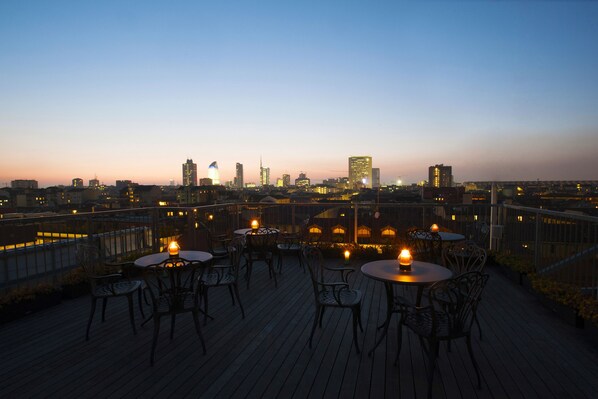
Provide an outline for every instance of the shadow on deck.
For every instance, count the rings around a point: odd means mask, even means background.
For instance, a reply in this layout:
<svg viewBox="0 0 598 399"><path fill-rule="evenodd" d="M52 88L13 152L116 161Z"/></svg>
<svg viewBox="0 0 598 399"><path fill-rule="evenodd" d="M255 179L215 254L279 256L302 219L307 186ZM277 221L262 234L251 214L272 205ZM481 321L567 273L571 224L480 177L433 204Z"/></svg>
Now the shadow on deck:
<svg viewBox="0 0 598 399"><path fill-rule="evenodd" d="M276 289L265 268L255 266L251 289L239 285L247 316L243 320L238 306L233 307L226 288L210 291L210 312L216 318L203 327L208 353L203 355L189 314L178 316L174 339L170 341L168 323L164 323L158 343L155 367L148 366L153 324L140 328L136 336L131 332L125 300L109 303L106 322L101 324L97 312L88 343L84 338L90 302L88 297L65 301L57 306L0 327L0 398L44 397L70 398L91 397L157 397L286 398L290 397L387 398L413 398L426 396L426 357L413 333L405 333L399 368L393 365L396 352L396 322L392 323L388 337L370 358L367 353L375 341L377 325L384 319L385 307L383 284L354 273L354 284L364 291L363 313L364 333L359 335L362 354L356 354L351 342L351 311L327 311L322 329L316 330L313 349L307 345L314 312L311 282L291 259L285 259L285 268ZM583 336L583 332L558 320L531 295L488 267L490 279L483 296L479 316L484 335L481 341L475 329L473 344L482 374L482 390L476 390L475 375L463 342L454 343L450 353L442 346L434 381L433 398L552 398L598 398L598 356L596 348Z"/></svg>

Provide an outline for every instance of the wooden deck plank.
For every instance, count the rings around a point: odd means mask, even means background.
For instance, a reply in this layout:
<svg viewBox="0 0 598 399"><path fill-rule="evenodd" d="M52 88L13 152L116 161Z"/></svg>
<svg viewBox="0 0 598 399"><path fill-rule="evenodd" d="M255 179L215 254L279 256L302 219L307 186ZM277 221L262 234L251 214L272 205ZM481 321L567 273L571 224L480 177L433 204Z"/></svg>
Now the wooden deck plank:
<svg viewBox="0 0 598 399"><path fill-rule="evenodd" d="M190 316L178 318L174 339L170 342L168 322L162 329L158 344L156 366L149 367L149 352L152 334L151 322L134 336L129 325L126 301L111 303L105 323L94 322L88 343L83 339L89 310L89 297L78 298L0 326L0 379L0 397L46 397L55 398L104 397L379 397L423 397L426 393L426 357L415 335L405 330L399 368L393 365L396 352L396 314L386 338L371 358L366 355L376 339L376 327L385 316L384 286L357 273L354 282L363 292L363 332L358 334L362 353L357 355L353 346L350 311L327 311L322 329L317 329L311 350L307 343L313 319L313 295L308 276L288 257L277 289L263 268L255 268L250 289L242 288L241 293L247 316L243 321L238 305L232 306L227 289L210 291L210 307L216 318L202 327L209 353L203 356ZM435 398L598 397L598 355L596 347L587 341L578 330L559 321L531 295L490 268L491 277L481 305L480 314L484 337L481 341L474 329L473 345L482 376L482 389L477 391L474 370L463 342L454 343L450 354L442 347L432 390ZM136 309L138 325L142 319Z"/></svg>

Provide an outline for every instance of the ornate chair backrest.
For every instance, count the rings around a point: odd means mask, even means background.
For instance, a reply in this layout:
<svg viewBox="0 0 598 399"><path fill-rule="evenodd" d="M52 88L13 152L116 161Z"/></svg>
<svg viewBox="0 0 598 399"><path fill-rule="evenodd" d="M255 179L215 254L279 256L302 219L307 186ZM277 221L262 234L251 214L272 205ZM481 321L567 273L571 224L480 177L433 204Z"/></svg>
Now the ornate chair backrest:
<svg viewBox="0 0 598 399"><path fill-rule="evenodd" d="M482 292L489 276L477 271L472 271L447 280L437 282L430 287L428 294L428 298L435 310L432 314L432 332L438 332L437 327L441 318L448 323L448 330L440 333L446 334L450 337L457 337L465 335L469 333Z"/></svg>
<svg viewBox="0 0 598 399"><path fill-rule="evenodd" d="M407 242L413 253L414 259L427 262L435 262L439 261L441 255L442 243L441 236L437 233L432 233L426 230L420 229L411 229L406 232Z"/></svg>
<svg viewBox="0 0 598 399"><path fill-rule="evenodd" d="M181 258L168 258L162 262L152 265L146 267L144 271L145 282L153 302L155 305L160 301L176 307L182 304L190 294L195 294L197 286L196 281L201 269L204 263L197 261L191 261Z"/></svg>
<svg viewBox="0 0 598 399"><path fill-rule="evenodd" d="M91 281L93 287L96 283L96 277L101 276L106 274L106 272L100 250L97 245L87 244L77 244L76 249L76 256L77 262Z"/></svg>
<svg viewBox="0 0 598 399"><path fill-rule="evenodd" d="M320 283L324 283L324 279L323 256L321 251L318 247L312 246L305 246L302 251L302 255L304 262L307 266L309 271L313 286L315 296L317 297L319 293L320 289Z"/></svg>
<svg viewBox="0 0 598 399"><path fill-rule="evenodd" d="M275 251L278 239L278 230L265 227L261 227L257 232L250 231L244 236L248 251L261 257L265 257L269 253Z"/></svg>
<svg viewBox="0 0 598 399"><path fill-rule="evenodd" d="M443 264L457 275L471 271L482 271L483 268L486 262L487 255L485 250L472 241L461 241L463 242L458 242L444 248L442 254Z"/></svg>
<svg viewBox="0 0 598 399"><path fill-rule="evenodd" d="M490 228L486 222L482 221L475 221L472 225L468 226L467 230L467 235L468 239L474 242L479 246L483 248L487 248L487 240L490 230Z"/></svg>
<svg viewBox="0 0 598 399"><path fill-rule="evenodd" d="M240 263L245 246L245 241L243 236L237 236L229 243L228 247L228 251L232 272L237 278L240 267Z"/></svg>

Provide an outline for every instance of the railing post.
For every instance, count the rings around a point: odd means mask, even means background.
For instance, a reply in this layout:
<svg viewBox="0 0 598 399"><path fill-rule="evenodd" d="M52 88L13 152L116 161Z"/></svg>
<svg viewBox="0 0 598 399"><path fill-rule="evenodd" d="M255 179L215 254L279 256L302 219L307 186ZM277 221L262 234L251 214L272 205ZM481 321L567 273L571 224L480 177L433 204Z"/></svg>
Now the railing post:
<svg viewBox="0 0 598 399"><path fill-rule="evenodd" d="M293 235L296 231L295 214L296 209L296 205L294 204L292 204L291 211L291 217L292 229L291 233L293 233Z"/></svg>
<svg viewBox="0 0 598 399"><path fill-rule="evenodd" d="M540 243L540 232L542 217L539 212L536 212L536 236L534 240L534 270L538 272L538 266L540 262L540 250L541 252Z"/></svg>
<svg viewBox="0 0 598 399"><path fill-rule="evenodd" d="M359 211L357 203L354 203L354 236L353 240L356 245L358 242L358 211Z"/></svg>
<svg viewBox="0 0 598 399"><path fill-rule="evenodd" d="M152 217L151 223L152 227L152 251L155 252L159 252L160 250L159 239L160 241L159 232L159 213L157 208L153 208L152 211L151 217Z"/></svg>

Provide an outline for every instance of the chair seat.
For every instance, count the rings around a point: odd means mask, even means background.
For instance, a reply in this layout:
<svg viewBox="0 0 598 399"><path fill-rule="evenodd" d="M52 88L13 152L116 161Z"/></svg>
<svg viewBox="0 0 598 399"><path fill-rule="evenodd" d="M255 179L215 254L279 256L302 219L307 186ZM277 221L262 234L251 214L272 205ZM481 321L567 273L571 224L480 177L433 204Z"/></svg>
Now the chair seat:
<svg viewBox="0 0 598 399"><path fill-rule="evenodd" d="M420 336L427 337L435 336L438 339L446 339L459 337L465 335L460 332L464 329L460 326L453 326L452 331L451 330L450 321L448 316L445 312L435 311L436 319L436 332L433 334L432 327L432 309L423 309L412 312L408 312L405 317L404 323Z"/></svg>
<svg viewBox="0 0 598 399"><path fill-rule="evenodd" d="M97 297L109 297L116 296L127 295L137 290L142 287L142 281L138 280L126 280L104 285L96 286L93 295Z"/></svg>
<svg viewBox="0 0 598 399"><path fill-rule="evenodd" d="M347 307L354 306L360 303L362 295L360 290L343 290L337 291L339 301L334 297L333 291L327 290L325 291L320 291L317 298L319 303L326 306L332 306Z"/></svg>
<svg viewBox="0 0 598 399"><path fill-rule="evenodd" d="M235 276L231 274L227 273L223 274L215 273L208 273L203 275L201 279L201 283L206 286L211 286L222 285L233 284L235 281Z"/></svg>
<svg viewBox="0 0 598 399"><path fill-rule="evenodd" d="M293 244L289 244L281 243L283 244L278 244L277 247L279 251L295 252L299 252L302 250L302 246L299 244L291 243Z"/></svg>
<svg viewBox="0 0 598 399"><path fill-rule="evenodd" d="M157 297L155 303L156 309L154 310L160 313L164 313L179 312L188 311L196 307L196 296L194 292L189 291L185 291L178 294L174 297L169 295ZM176 298L176 303L173 304L173 298Z"/></svg>

